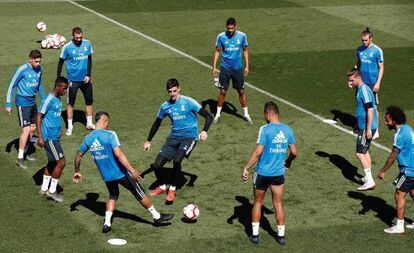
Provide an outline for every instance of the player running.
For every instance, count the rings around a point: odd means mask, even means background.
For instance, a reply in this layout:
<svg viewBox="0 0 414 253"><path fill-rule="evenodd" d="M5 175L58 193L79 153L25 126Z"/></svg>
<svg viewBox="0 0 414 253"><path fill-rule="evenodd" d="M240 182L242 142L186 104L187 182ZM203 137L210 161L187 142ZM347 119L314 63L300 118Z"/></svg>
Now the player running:
<svg viewBox="0 0 414 253"><path fill-rule="evenodd" d="M75 157L75 172L72 180L77 184L82 178L80 171L80 165L83 155L89 150L97 166L109 192L109 200L107 201L104 225L102 230L103 234L111 231L111 220L119 195L119 184L129 190L142 206L146 208L153 217L155 225L159 225L162 221L167 221L173 218L173 214L160 214L154 207L151 201L137 181L141 179L140 175L131 165L120 147L121 145L115 132L107 130L110 122L110 118L108 112L97 112L95 116L96 128L94 131L85 137Z"/></svg>
<svg viewBox="0 0 414 253"><path fill-rule="evenodd" d="M406 124L406 116L403 110L395 106L391 106L387 108L385 116L385 123L389 130L396 130L392 151L383 167L378 174L379 179L383 179L387 170L391 167L396 159L398 160L399 173L398 177L395 179L394 184L396 188L395 195L397 210L397 225L384 229L384 232L389 233L404 233L405 196L409 192L414 201L414 131L410 126ZM407 225L407 228L414 228L414 223L410 225Z"/></svg>
<svg viewBox="0 0 414 253"><path fill-rule="evenodd" d="M218 103L217 112L214 118L214 123L218 123L229 85L231 79L234 87L233 88L237 90L239 95L239 100L244 112L244 118L248 124L253 124L248 112L247 101L244 89L244 76L247 76L249 72L249 59L247 46L248 46L246 34L238 30L237 29L236 20L233 18L229 18L226 23L227 31L220 33L217 37L216 46L213 63L213 75L216 79L218 71L216 67L220 54L221 49L222 51L221 64L218 85L220 89L220 93L218 99ZM243 71L242 52L245 62L245 66Z"/></svg>
<svg viewBox="0 0 414 253"><path fill-rule="evenodd" d="M150 192L150 196L153 196L169 192L166 196L166 204L172 204L175 197L176 188L181 170L181 164L184 158L188 158L193 150L198 140L207 140L207 132L211 125L213 118L198 102L191 98L180 94L180 87L177 79L168 79L166 86L170 99L162 104L155 120L152 126L147 140L144 144L144 151L149 150L151 146L151 141L158 130L163 119L168 116L172 123L172 131L163 145L153 165L157 180L163 183L154 190ZM165 164L173 159L173 174L169 189L165 181L165 173L162 171ZM206 119L202 132L198 136L198 124L196 112Z"/></svg>
<svg viewBox="0 0 414 253"><path fill-rule="evenodd" d="M36 123L38 136L38 146L45 149L49 164L45 167L44 171L43 180L39 194L48 196L57 202L63 202L63 199L56 190L57 185L63 170L66 164L66 161L62 147L60 143L61 131L61 118L62 104L60 97L66 94L68 87L68 80L64 77L58 77L55 82L54 87L50 94L41 102L40 110L37 114L37 119ZM48 170L51 164L55 168L51 171Z"/></svg>
<svg viewBox="0 0 414 253"><path fill-rule="evenodd" d="M39 50L32 50L29 54L29 58L28 63L24 64L17 68L9 85L6 101L6 110L10 116L12 108L13 89L16 89L15 105L16 105L20 128L22 128L22 132L19 139L19 148L16 163L20 168L25 169L29 168L25 163L25 159L32 161L35 159L25 155L28 141L31 140L36 129L36 116L37 112L36 99L36 93L39 93L43 100L44 94L42 80L42 71L41 62L42 56Z"/></svg>
<svg viewBox="0 0 414 253"><path fill-rule="evenodd" d="M92 58L93 50L90 41L83 38L83 33L80 27L75 27L72 31L73 39L62 47L59 61L57 69L57 76L61 75L63 63L66 61L66 67L67 77L70 82L67 104L67 111L68 127L66 133L68 136L72 134L73 130L73 109L76 99L78 88L82 91L85 100L86 110L86 117L87 121L86 128L89 130L96 128L92 121L93 109L93 88L91 80Z"/></svg>
<svg viewBox="0 0 414 253"><path fill-rule="evenodd" d="M254 202L252 212L252 226L253 234L249 237L252 243L259 244L259 230L261 215L261 210L266 192L269 187L271 188L273 205L276 211L276 218L278 231L277 240L280 245L285 245L285 219L283 205L283 198L285 178L284 175L287 168L290 168L292 161L297 157L297 148L295 142L295 138L292 129L279 121L279 110L277 105L272 102L267 102L264 108L264 118L268 124L261 127L259 131L257 143L256 147L252 153L244 168L242 175L243 181L247 182L250 168L258 162L253 178L253 184ZM285 158L289 148L290 151L287 159Z"/></svg>
<svg viewBox="0 0 414 253"><path fill-rule="evenodd" d="M382 78L384 73L384 65L383 50L373 43L373 34L368 27L361 33L361 39L363 44L357 48L357 67L361 70L362 81L373 91L375 98L375 102L377 106L376 111L378 116L378 110L379 98L378 93L380 89L381 83ZM373 139L379 138L379 133L378 128L373 137Z"/></svg>
<svg viewBox="0 0 414 253"><path fill-rule="evenodd" d="M374 94L370 88L361 80L361 72L357 68L353 68L348 73L348 86L356 89L356 105L357 127L356 131L358 135L356 145L356 155L360 162L365 172L365 176L363 179L364 184L356 189L359 191L374 190L376 185L371 172L371 157L369 152L369 148L373 137L378 127L378 118Z"/></svg>

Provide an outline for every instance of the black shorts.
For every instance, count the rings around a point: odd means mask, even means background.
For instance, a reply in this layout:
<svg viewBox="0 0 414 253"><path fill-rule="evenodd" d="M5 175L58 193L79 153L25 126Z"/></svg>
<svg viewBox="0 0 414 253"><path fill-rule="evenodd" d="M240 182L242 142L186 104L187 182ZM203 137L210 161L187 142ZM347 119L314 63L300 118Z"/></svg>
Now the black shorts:
<svg viewBox="0 0 414 253"><path fill-rule="evenodd" d="M233 86L233 88L237 90L242 90L245 88L244 83L244 74L243 69L237 69L235 70L222 68L220 69L219 80L219 88L221 89L228 90L229 84L231 79Z"/></svg>
<svg viewBox="0 0 414 253"><path fill-rule="evenodd" d="M375 102L378 106L379 102L379 98L378 93L373 91L373 86L374 88L375 84L367 84L367 85L373 92L375 98Z"/></svg>
<svg viewBox="0 0 414 253"><path fill-rule="evenodd" d="M116 200L119 198L119 187L118 185L120 184L129 191L130 191L135 198L139 201L140 201L147 195L142 187L142 186L131 177L128 171L128 174L124 177L120 179L106 182L105 183L109 192L109 199Z"/></svg>
<svg viewBox="0 0 414 253"><path fill-rule="evenodd" d="M409 177L402 173L400 173L394 181L393 183L397 189L403 192L408 192L412 190L414 190L414 177Z"/></svg>
<svg viewBox="0 0 414 253"><path fill-rule="evenodd" d="M65 158L64 154L63 149L59 141L47 140L45 140L44 143L45 144L44 147L49 162L57 161Z"/></svg>
<svg viewBox="0 0 414 253"><path fill-rule="evenodd" d="M281 185L285 183L285 179L284 175L276 176L263 176L256 173L258 172L255 172L253 176L253 188L256 189L266 191L269 187L271 185Z"/></svg>
<svg viewBox="0 0 414 253"><path fill-rule="evenodd" d="M165 157L170 161L172 160L175 154L175 153L180 151L185 152L185 157L188 158L195 147L197 142L194 138L188 137L175 137L169 136L163 145L159 153L159 155Z"/></svg>
<svg viewBox="0 0 414 253"><path fill-rule="evenodd" d="M356 152L358 153L365 154L368 152L372 139L372 137L369 140L366 136L366 130L364 129L359 129L356 143ZM372 135L373 137L376 131L376 129L373 129L372 131Z"/></svg>
<svg viewBox="0 0 414 253"><path fill-rule="evenodd" d="M34 105L32 106L16 106L17 108L17 113L20 127L26 127L36 123L37 107L38 106Z"/></svg>
<svg viewBox="0 0 414 253"><path fill-rule="evenodd" d="M69 91L67 97L67 103L71 105L73 107L76 101L76 97L78 89L82 91L85 101L85 105L92 105L93 103L93 89L92 82L87 83L81 82L70 82L69 85Z"/></svg>

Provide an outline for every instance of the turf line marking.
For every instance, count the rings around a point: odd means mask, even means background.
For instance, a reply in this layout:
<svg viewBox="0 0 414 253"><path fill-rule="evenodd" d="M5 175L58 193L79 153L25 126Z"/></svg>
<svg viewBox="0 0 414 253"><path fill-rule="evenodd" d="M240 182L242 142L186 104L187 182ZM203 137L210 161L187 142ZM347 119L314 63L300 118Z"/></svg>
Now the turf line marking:
<svg viewBox="0 0 414 253"><path fill-rule="evenodd" d="M109 17L102 14L82 5L71 0L66 1L74 5L98 16L129 31L147 39L174 52L195 62L209 69L213 69L212 66L196 58L195 57L175 48L156 39L136 30L117 21ZM326 119L321 116L305 109L284 99L270 93L249 83L245 83L246 86L255 90L258 92L268 96L285 104L310 116L311 116L323 122ZM356 136L353 132L335 124L327 124L343 132ZM372 144L388 152L392 152L390 149L383 145L373 141Z"/></svg>

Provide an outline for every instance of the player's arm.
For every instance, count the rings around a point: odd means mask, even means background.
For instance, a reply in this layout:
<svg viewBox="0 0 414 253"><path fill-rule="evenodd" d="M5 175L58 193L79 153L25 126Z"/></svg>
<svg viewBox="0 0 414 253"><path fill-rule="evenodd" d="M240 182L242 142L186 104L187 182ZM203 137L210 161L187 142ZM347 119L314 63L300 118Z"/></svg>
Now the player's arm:
<svg viewBox="0 0 414 253"><path fill-rule="evenodd" d="M92 55L89 55L88 57L87 72L87 73L84 80L85 83L89 83L91 78L92 61Z"/></svg>
<svg viewBox="0 0 414 253"><path fill-rule="evenodd" d="M38 139L37 143L39 147L43 148L44 146L44 141L43 139L41 126L44 114L43 114L40 112L38 112L36 116L36 129L37 131Z"/></svg>
<svg viewBox="0 0 414 253"><path fill-rule="evenodd" d="M260 144L257 144L256 147L251 154L251 155L244 168L242 176L243 181L245 181L245 183L248 179L249 169L255 165L258 161L260 157L263 152L264 148L264 146Z"/></svg>
<svg viewBox="0 0 414 253"><path fill-rule="evenodd" d="M366 136L369 140L370 139L372 138L372 132L371 128L372 124L374 111L373 110L373 102L369 102L365 104L365 106L367 110L367 116L366 133L367 133Z"/></svg>
<svg viewBox="0 0 414 253"><path fill-rule="evenodd" d="M12 110L13 88L14 89L17 85L17 84L22 78L21 71L16 70L9 85L8 92L7 90L6 105L6 111L8 112L9 116Z"/></svg>
<svg viewBox="0 0 414 253"><path fill-rule="evenodd" d="M296 144L289 144L290 153L289 153L288 157L285 161L285 166L286 168L290 168L291 166L292 161L296 158L298 153Z"/></svg>
<svg viewBox="0 0 414 253"><path fill-rule="evenodd" d="M384 62L382 61L383 62L378 62L378 66L379 70L378 77L377 81L373 88L374 93L375 92L378 92L380 88L381 83L384 72Z"/></svg>
<svg viewBox="0 0 414 253"><path fill-rule="evenodd" d="M245 62L245 66L244 73L246 77L249 73L249 58L248 49L247 47L243 47L243 54Z"/></svg>
<svg viewBox="0 0 414 253"><path fill-rule="evenodd" d="M145 140L144 147L144 151L146 151L150 149L152 139L155 135L159 128L161 124L162 120L161 118L157 117L154 122L152 126L146 141Z"/></svg>
<svg viewBox="0 0 414 253"><path fill-rule="evenodd" d="M62 69L65 59L64 59L60 57L59 60L57 67L57 77L60 77L62 73Z"/></svg>
<svg viewBox="0 0 414 253"><path fill-rule="evenodd" d="M379 171L378 176L381 179L383 179L387 170L392 166L396 159L400 151L397 147L394 146L385 164L381 170Z"/></svg>
<svg viewBox="0 0 414 253"><path fill-rule="evenodd" d="M216 68L218 60L220 56L221 49L220 47L216 47L213 60L213 72L212 72L214 77L218 76L217 75L218 69Z"/></svg>
<svg viewBox="0 0 414 253"><path fill-rule="evenodd" d="M40 94L42 101L45 97L44 89L43 85L42 80L42 73L41 76L39 78L39 84L37 89L39 94Z"/></svg>
<svg viewBox="0 0 414 253"><path fill-rule="evenodd" d="M209 129L213 121L213 117L212 116L208 111L203 108L201 108L198 112L201 116L205 118L205 123L202 132L200 134L199 138L202 140L206 140L207 138L207 132Z"/></svg>
<svg viewBox="0 0 414 253"><path fill-rule="evenodd" d="M84 154L84 152L82 152L79 150L76 154L74 160L74 166L75 172L73 177L72 178L73 182L78 183L83 178L80 172L80 166L82 158Z"/></svg>
<svg viewBox="0 0 414 253"><path fill-rule="evenodd" d="M134 169L128 160L126 156L120 147L119 146L114 148L113 149L114 153L118 160L130 173L134 179L135 181L140 180L142 179L138 172Z"/></svg>

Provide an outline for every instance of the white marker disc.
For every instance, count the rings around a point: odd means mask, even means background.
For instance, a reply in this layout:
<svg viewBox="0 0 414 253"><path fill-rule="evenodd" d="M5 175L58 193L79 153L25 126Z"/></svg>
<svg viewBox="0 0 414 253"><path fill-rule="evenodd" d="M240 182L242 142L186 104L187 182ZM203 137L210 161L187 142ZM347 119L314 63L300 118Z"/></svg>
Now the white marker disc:
<svg viewBox="0 0 414 253"><path fill-rule="evenodd" d="M110 238L107 242L112 245L119 246L126 245L127 243L127 241L123 239L115 238L111 239Z"/></svg>

